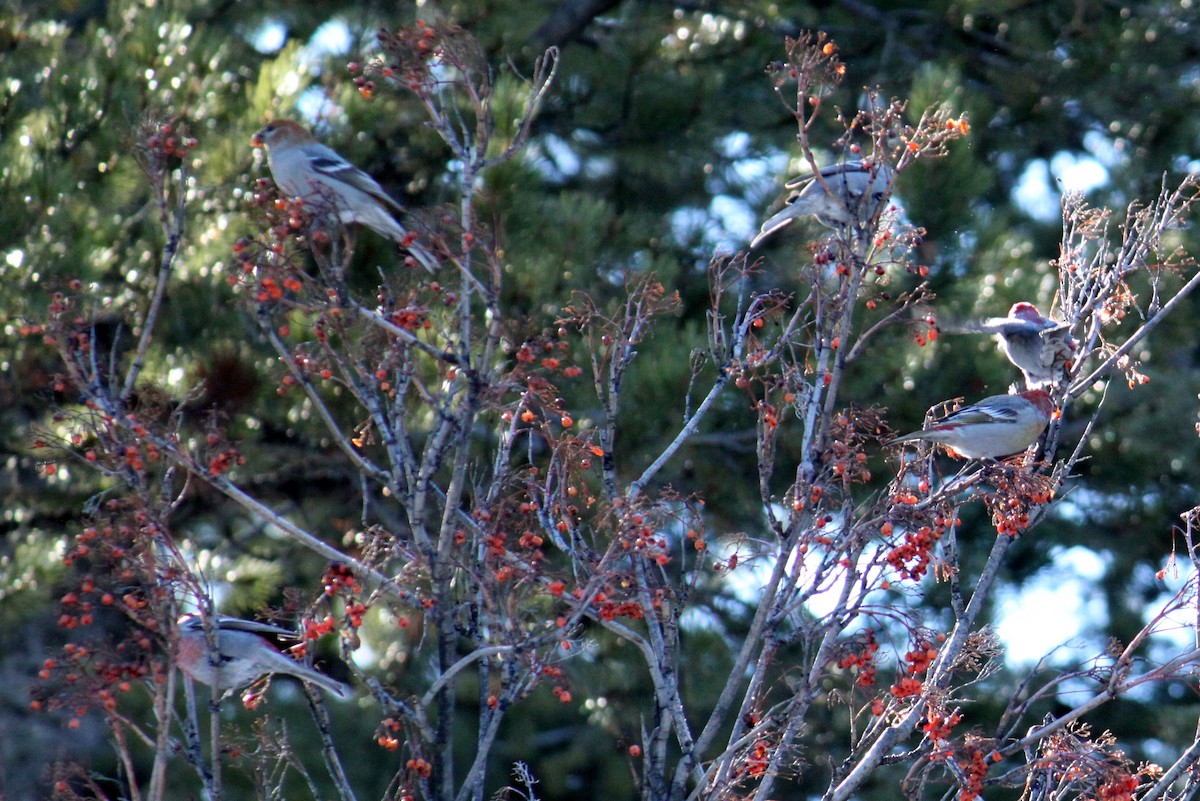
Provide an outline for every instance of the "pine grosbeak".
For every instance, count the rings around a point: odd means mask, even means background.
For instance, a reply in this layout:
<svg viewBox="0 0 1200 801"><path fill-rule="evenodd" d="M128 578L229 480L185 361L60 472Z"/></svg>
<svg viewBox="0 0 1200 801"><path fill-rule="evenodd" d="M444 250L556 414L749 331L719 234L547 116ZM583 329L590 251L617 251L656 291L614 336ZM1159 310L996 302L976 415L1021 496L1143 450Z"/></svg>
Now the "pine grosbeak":
<svg viewBox="0 0 1200 801"><path fill-rule="evenodd" d="M944 445L954 454L973 459L990 459L1022 452L1035 442L1049 423L1054 407L1049 395L1040 388L1013 395L995 395L956 411L930 424L922 430L894 438L886 442L885 446L916 440L926 440Z"/></svg>
<svg viewBox="0 0 1200 801"><path fill-rule="evenodd" d="M768 237L801 216L814 216L823 225L833 228L847 226L868 221L875 215L890 195L893 172L890 166L881 162L854 161L825 167L819 171L819 177L807 175L789 180L784 186L792 192L786 201L787 205L763 222L759 232L750 244L751 250Z"/></svg>
<svg viewBox="0 0 1200 801"><path fill-rule="evenodd" d="M343 224L361 224L398 243L429 271L434 272L438 266L430 254L414 244L413 236L392 216L404 208L385 192L375 180L330 148L318 142L307 129L291 120L278 119L268 123L255 134L251 141L255 147L266 147L270 169L276 183L284 195L305 200L315 208L333 210Z"/></svg>
<svg viewBox="0 0 1200 801"><path fill-rule="evenodd" d="M1007 317L987 319L979 323L949 329L948 333L990 333L996 335L1001 349L1012 364L1021 370L1028 388L1037 388L1054 384L1074 362L1078 348L1078 341L1070 334L1070 324L1043 317L1033 303L1019 302L1012 306Z"/></svg>
<svg viewBox="0 0 1200 801"><path fill-rule="evenodd" d="M246 685L269 673L287 674L317 685L341 697L347 697L350 689L340 682L286 656L256 632L294 636L294 632L267 624L230 617L216 618L217 665L213 664L202 618L195 614L185 614L178 619L179 638L177 659L179 667L190 677L219 691L232 690Z"/></svg>

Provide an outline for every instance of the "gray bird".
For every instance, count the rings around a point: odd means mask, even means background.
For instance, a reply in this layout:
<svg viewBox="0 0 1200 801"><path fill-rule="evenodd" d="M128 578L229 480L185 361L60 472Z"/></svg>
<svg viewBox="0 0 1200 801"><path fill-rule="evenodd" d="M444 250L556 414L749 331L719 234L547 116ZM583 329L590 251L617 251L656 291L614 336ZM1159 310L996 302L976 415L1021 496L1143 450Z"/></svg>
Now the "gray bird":
<svg viewBox="0 0 1200 801"><path fill-rule="evenodd" d="M261 636L259 632L294 637L296 633L271 625L230 617L216 618L217 665L213 664L202 618L195 614L185 614L178 619L179 640L177 659L179 667L194 680L210 686L218 693L245 686L269 673L284 673L317 685L341 697L347 697L351 689L344 684L288 657Z"/></svg>
<svg viewBox="0 0 1200 801"><path fill-rule="evenodd" d="M288 197L306 199L316 207L335 212L342 223L363 225L396 242L429 271L437 272L438 264L429 253L415 244L415 238L393 216L404 208L386 193L374 179L350 163L338 153L315 139L307 129L292 120L278 119L268 123L252 136L251 145L267 148L268 163L277 187Z"/></svg>
<svg viewBox="0 0 1200 801"><path fill-rule="evenodd" d="M987 333L996 335L1001 350L1012 364L1022 371L1027 388L1032 389L1052 385L1059 381L1076 359L1079 343L1070 333L1070 324L1044 317L1032 303L1018 302L1011 307L1007 317L990 319L947 329L947 333Z"/></svg>
<svg viewBox="0 0 1200 801"><path fill-rule="evenodd" d="M887 446L918 440L925 440L943 445L954 454L968 459L992 459L1024 451L1037 440L1050 421L1054 406L1050 397L1044 390L1036 389L1013 395L995 395L963 408L929 424L922 430L894 438L883 444Z"/></svg>
<svg viewBox="0 0 1200 801"><path fill-rule="evenodd" d="M820 179L811 174L789 180L784 186L791 191L785 207L765 220L750 246L751 250L768 237L800 217L813 216L823 225L834 229L869 221L889 198L893 176L893 169L884 162L853 161L824 167L819 172Z"/></svg>

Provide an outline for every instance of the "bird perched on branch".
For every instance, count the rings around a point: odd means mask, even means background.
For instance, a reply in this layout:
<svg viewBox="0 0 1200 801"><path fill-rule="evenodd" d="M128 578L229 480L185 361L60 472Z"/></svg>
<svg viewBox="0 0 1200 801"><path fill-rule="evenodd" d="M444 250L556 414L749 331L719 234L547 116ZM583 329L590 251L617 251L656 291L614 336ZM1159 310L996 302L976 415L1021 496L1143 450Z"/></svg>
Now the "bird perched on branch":
<svg viewBox="0 0 1200 801"><path fill-rule="evenodd" d="M995 334L1001 349L1012 364L1023 372L1027 388L1031 389L1052 385L1058 381L1073 364L1079 347L1078 342L1070 333L1070 324L1044 317L1032 303L1018 302L1011 307L1007 317L986 319L982 322L944 328L947 333L984 333Z"/></svg>
<svg viewBox="0 0 1200 801"><path fill-rule="evenodd" d="M768 237L800 217L813 216L823 225L833 228L848 226L870 220L890 196L894 170L884 162L854 161L824 167L815 175L810 174L789 180L784 186L791 191L786 206L763 222L759 232L750 244L751 250Z"/></svg>
<svg viewBox="0 0 1200 801"><path fill-rule="evenodd" d="M393 216L404 208L388 195L374 179L350 163L334 150L318 142L308 130L292 120L278 119L268 123L252 136L252 145L266 148L270 168L276 184L285 195L304 199L316 209L324 208L333 211L344 224L361 224L394 241L409 251L412 257L432 273L437 269L437 263L429 253L414 244L414 237Z"/></svg>
<svg viewBox="0 0 1200 801"><path fill-rule="evenodd" d="M1042 389L1032 389L1018 394L991 396L930 423L922 430L894 438L886 442L885 446L917 440L925 440L944 445L951 453L972 459L992 459L1022 452L1036 441L1050 421L1054 406L1050 396Z"/></svg>
<svg viewBox="0 0 1200 801"><path fill-rule="evenodd" d="M179 638L177 659L179 667L191 678L212 687L217 693L248 685L266 674L277 673L287 674L319 686L343 698L349 695L350 689L344 684L294 660L278 650L259 633L265 633L294 637L296 633L268 624L222 616L215 619L217 658L213 661L201 615L186 614L177 619Z"/></svg>

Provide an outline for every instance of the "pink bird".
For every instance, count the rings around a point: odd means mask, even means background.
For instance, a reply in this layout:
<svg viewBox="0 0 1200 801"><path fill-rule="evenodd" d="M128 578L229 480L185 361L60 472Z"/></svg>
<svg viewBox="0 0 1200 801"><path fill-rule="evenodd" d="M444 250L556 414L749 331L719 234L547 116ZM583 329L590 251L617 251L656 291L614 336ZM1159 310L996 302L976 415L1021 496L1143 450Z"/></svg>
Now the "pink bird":
<svg viewBox="0 0 1200 801"><path fill-rule="evenodd" d="M1018 302L1012 306L1007 317L987 319L979 323L948 329L948 333L990 333L996 335L1000 348L1012 364L1022 371L1029 389L1054 385L1073 364L1077 356L1078 342L1070 333L1070 324L1044 317L1032 303Z"/></svg>
<svg viewBox="0 0 1200 801"><path fill-rule="evenodd" d="M1037 440L1050 421L1054 406L1049 395L1041 389L1033 389L1019 394L990 396L977 403L958 410L930 424L922 430L894 438L886 442L884 446L917 440L925 440L944 445L954 454L971 459L992 459L1025 451Z"/></svg>
<svg viewBox="0 0 1200 801"><path fill-rule="evenodd" d="M404 208L388 195L374 179L350 163L334 150L318 142L307 129L291 120L278 119L268 123L253 136L252 145L267 149L269 167L280 190L289 197L302 198L314 207L333 210L343 224L361 224L398 243L430 272L436 271L437 264L430 254L413 244L413 237L393 216Z"/></svg>
<svg viewBox="0 0 1200 801"><path fill-rule="evenodd" d="M178 619L179 638L177 659L179 667L194 680L210 686L218 693L245 686L270 673L287 674L319 686L343 698L349 695L350 689L344 684L288 657L261 636L259 632L294 637L296 633L271 625L229 617L220 617L215 620L217 655L213 661L201 616L194 614L185 614Z"/></svg>
<svg viewBox="0 0 1200 801"><path fill-rule="evenodd" d="M881 162L852 161L823 168L819 171L820 179L810 174L792 179L785 183L785 187L792 191L783 208L763 222L760 231L750 243L751 250L768 237L802 216L814 216L821 224L831 228L844 227L870 220L890 195L893 173L891 166Z"/></svg>

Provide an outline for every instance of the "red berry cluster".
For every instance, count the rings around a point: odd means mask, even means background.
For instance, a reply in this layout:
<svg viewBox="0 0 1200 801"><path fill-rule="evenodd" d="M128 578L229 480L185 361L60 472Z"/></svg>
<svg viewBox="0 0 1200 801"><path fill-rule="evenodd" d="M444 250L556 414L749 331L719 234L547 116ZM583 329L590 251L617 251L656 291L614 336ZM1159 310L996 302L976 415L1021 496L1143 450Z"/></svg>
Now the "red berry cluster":
<svg viewBox="0 0 1200 801"><path fill-rule="evenodd" d="M922 725L922 729L930 740L935 743L943 742L949 739L955 726L961 721L961 715L956 712L946 715L944 710L936 710L932 707L926 711L926 722Z"/></svg>
<svg viewBox="0 0 1200 801"><path fill-rule="evenodd" d="M838 660L837 665L840 669L855 668L858 672L855 684L865 687L874 685L876 673L875 657L879 646L872 629L868 629L858 637L856 642L848 644L849 652Z"/></svg>
<svg viewBox="0 0 1200 801"><path fill-rule="evenodd" d="M917 677L924 675L932 661L937 656L937 650L931 641L924 639L917 642L912 650L905 654L904 659L908 664L906 670L908 674L890 687L890 692L893 697L900 699L919 696L923 688L923 682Z"/></svg>
<svg viewBox="0 0 1200 801"><path fill-rule="evenodd" d="M145 123L140 129L135 154L147 175L156 182L161 181L168 171L180 165L198 145L198 141L188 134L186 125L179 121Z"/></svg>
<svg viewBox="0 0 1200 801"><path fill-rule="evenodd" d="M918 580L923 577L932 561L935 546L956 521L953 517L936 514L925 518L919 518L912 521L905 529L903 540L888 553L886 560L902 579ZM894 530L893 524L889 521L881 525L880 534L890 540Z"/></svg>
<svg viewBox="0 0 1200 801"><path fill-rule="evenodd" d="M1055 482L1052 476L1028 473L1007 467L988 467L984 475L995 491L984 494L984 500L998 533L1016 537L1029 527L1032 511L1051 502L1055 493Z"/></svg>
<svg viewBox="0 0 1200 801"><path fill-rule="evenodd" d="M357 595L362 592L362 587L358 579L349 566L341 563L334 563L327 569L322 581L325 594L331 597L337 595Z"/></svg>
<svg viewBox="0 0 1200 801"><path fill-rule="evenodd" d="M931 313L922 321L925 326L923 330L919 330L914 336L914 340L918 347L922 347L938 339L939 333L935 315ZM923 277L928 274L928 267L919 267L921 277Z"/></svg>
<svg viewBox="0 0 1200 801"><path fill-rule="evenodd" d="M405 765L405 769L415 774L423 779L429 778L432 774L432 765L426 760L419 758L413 758L406 761Z"/></svg>
<svg viewBox="0 0 1200 801"><path fill-rule="evenodd" d="M532 497L536 490L536 480L541 471L534 466L526 470L531 483L528 490L519 490L500 500L492 509L477 509L474 514L482 530L482 538L491 578L498 583L507 583L518 577L529 575L537 570L545 558L543 550L545 539L542 534L540 516L542 505ZM461 530L455 533L455 544L465 544L468 540L466 531ZM510 539L510 534L516 537L515 548Z"/></svg>
<svg viewBox="0 0 1200 801"><path fill-rule="evenodd" d="M305 619L302 624L303 630L303 639L312 641L331 633L335 630L335 622L332 616L327 616L319 621L312 619Z"/></svg>
<svg viewBox="0 0 1200 801"><path fill-rule="evenodd" d="M234 243L232 250L233 262L239 267L227 276L226 281L231 286L242 284L252 287L255 300L260 303L274 302L284 299L286 293L298 294L304 287L305 277L302 271L285 257L288 242L297 236L310 235L315 242L319 237L328 237L323 231L313 229L313 215L302 198L288 199L280 196L273 183L267 178L258 178L255 183L250 203L266 216L268 225L267 233L258 239L243 237Z"/></svg>
<svg viewBox="0 0 1200 801"><path fill-rule="evenodd" d="M62 657L45 659L37 675L45 684L34 691L30 706L33 711L69 710L68 729L78 729L82 718L91 710L99 709L106 713L116 713L118 695L129 692L134 681L146 678L152 671L157 675L162 672L149 656L154 643L143 633L115 646L101 649L78 643L68 643L63 646Z"/></svg>
<svg viewBox="0 0 1200 801"><path fill-rule="evenodd" d="M635 601L616 602L606 601L597 605L597 613L602 619L610 621L620 617L626 617L636 620L643 619L644 613L641 604Z"/></svg>
<svg viewBox="0 0 1200 801"><path fill-rule="evenodd" d="M530 674L539 678L545 677L555 683L550 692L562 703L570 703L572 698L563 669L555 665L545 664L536 654L532 654L528 667ZM501 701L493 696L488 697L488 707L497 708ZM563 640L558 644L562 649L567 651L571 650L571 643L567 640ZM565 618L558 619L560 627L565 626Z"/></svg>
<svg viewBox="0 0 1200 801"><path fill-rule="evenodd" d="M1097 790L1097 801L1132 801L1133 794L1140 785L1139 777L1124 770L1119 770L1106 779Z"/></svg>
<svg viewBox="0 0 1200 801"><path fill-rule="evenodd" d="M186 157L199 143L194 137L184 135L184 127L171 123L160 123L145 140L146 147L160 152L165 156L181 159Z"/></svg>
<svg viewBox="0 0 1200 801"><path fill-rule="evenodd" d="M418 305L411 305L404 308L389 312L387 319L393 324L400 328L410 331L416 331L420 329L427 329L432 326L432 322L429 318L429 308Z"/></svg>
<svg viewBox="0 0 1200 801"><path fill-rule="evenodd" d="M668 539L650 515L642 511L632 510L622 518L622 528L618 540L621 547L626 550L631 550L653 561L660 566L666 566L670 560Z"/></svg>
<svg viewBox="0 0 1200 801"><path fill-rule="evenodd" d="M393 717L389 717L384 719L379 728L376 740L377 744L389 751L397 751L401 744L401 741L396 735L400 732L402 727L400 721Z"/></svg>
<svg viewBox="0 0 1200 801"><path fill-rule="evenodd" d="M884 428L882 410L876 407L860 407L854 404L834 416L829 429L828 447L824 458L834 474L846 487L853 482L869 482L872 476L866 465L867 460L866 445L877 439Z"/></svg>
<svg viewBox="0 0 1200 801"><path fill-rule="evenodd" d="M969 743L960 748L956 756L957 765L961 773L960 788L958 797L959 801L975 801L981 797L985 778L989 767L987 757L982 749L978 745ZM994 758L999 759L999 754L992 752Z"/></svg>
<svg viewBox="0 0 1200 801"><path fill-rule="evenodd" d="M384 28L377 32L376 38L384 55L380 61L368 65L370 71L418 94L426 94L436 86L435 63L445 61L456 66L467 66L479 58L462 29L449 23L430 24L423 20L418 20L414 26L390 31ZM359 75L355 80L355 84L363 95L369 98L374 89L374 82ZM349 67L352 73L360 72L361 66L353 62Z"/></svg>
<svg viewBox="0 0 1200 801"><path fill-rule="evenodd" d="M753 777L761 776L769 768L773 745L768 739L758 739L753 743L745 757L743 765L737 771L738 775Z"/></svg>
<svg viewBox="0 0 1200 801"><path fill-rule="evenodd" d="M519 395L499 405L501 421L509 424L522 423L556 447L574 436L569 431L575 424L575 419L566 407L557 384L562 378L573 379L583 374L583 369L570 361L570 330L561 326L528 340L515 349L512 354L513 362L509 373L501 383L518 391ZM568 453L563 455L583 457L583 454Z"/></svg>
<svg viewBox="0 0 1200 801"><path fill-rule="evenodd" d="M795 39L789 37L785 41L787 60L772 62L766 69L775 87L779 89L803 76L810 82L813 95L810 101L816 103L825 93L824 88L835 86L840 83L846 72L845 64L840 61L836 44L823 32L811 33L805 32Z"/></svg>
<svg viewBox="0 0 1200 801"><path fill-rule="evenodd" d="M132 688L132 682L153 676L157 682L165 678L162 662L154 658L156 632L160 629L158 611L171 600L168 588L175 573L155 561L161 547L148 544L164 541L165 533L133 499L107 501L103 510L111 516L81 530L63 558L63 565L78 569L78 582L60 597L59 627L81 638L63 645L61 656L44 660L37 677L44 683L34 690L31 710L69 710L68 729L78 729L84 715L93 710L115 715L118 697Z"/></svg>
<svg viewBox="0 0 1200 801"><path fill-rule="evenodd" d="M357 629L363 624L363 618L370 608L361 601L362 585L349 566L341 563L334 563L327 569L322 581L325 596L331 599L339 596L343 598L345 622L351 629ZM327 633L332 630L332 621L327 618L325 623L317 624L305 624L306 637L312 638L314 633Z"/></svg>

